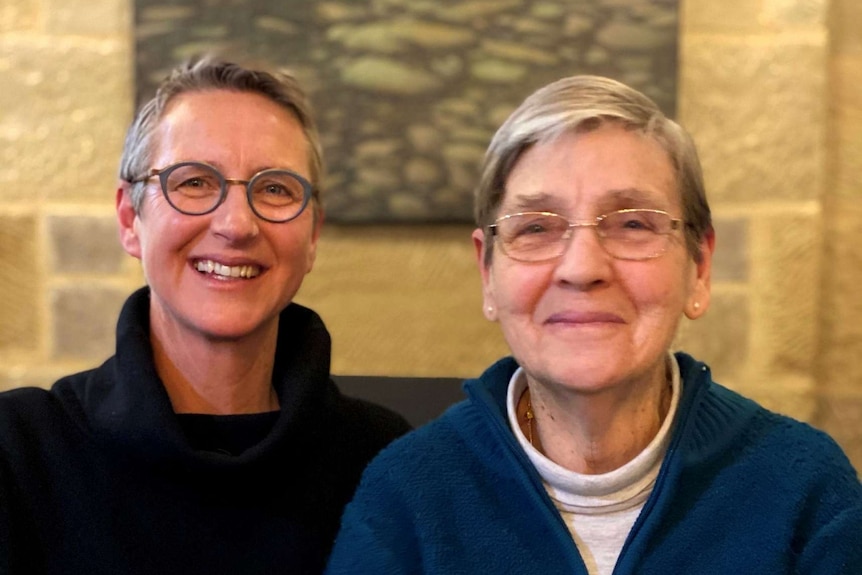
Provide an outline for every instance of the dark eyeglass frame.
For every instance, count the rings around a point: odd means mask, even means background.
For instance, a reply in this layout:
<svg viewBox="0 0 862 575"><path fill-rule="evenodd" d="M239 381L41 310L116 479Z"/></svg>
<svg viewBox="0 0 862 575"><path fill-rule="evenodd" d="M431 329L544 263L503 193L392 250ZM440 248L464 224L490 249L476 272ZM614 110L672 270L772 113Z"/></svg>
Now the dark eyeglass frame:
<svg viewBox="0 0 862 575"><path fill-rule="evenodd" d="M542 211L531 211L508 214L497 218L493 224L487 225L491 235L496 239L502 252L512 259L525 263L538 263L550 261L560 258L565 252L566 246L571 239L573 230L580 227L593 227L603 248L612 258L631 261L643 261L658 258L666 252L668 244L667 239L661 250L646 256L634 257L620 257L607 248L604 242L606 237L599 225L610 216L616 214L639 213L647 213L658 214L669 217L670 229L666 232L655 232L656 236L668 238L673 232L684 228L686 223L680 218L674 218L667 212L663 210L639 208L617 210L595 217L594 221L574 222L563 216L554 212ZM567 229L561 237L559 243L563 246L558 254L552 256L535 259L525 259L513 256L507 251L504 241L498 230L499 223L512 218L528 215L539 215L556 217L567 222Z"/></svg>
<svg viewBox="0 0 862 575"><path fill-rule="evenodd" d="M197 162L189 161L170 165L161 169L152 168L143 176L130 180L130 184L145 182L154 177L158 176L162 193L169 205L180 213L193 216L204 215L214 212L227 198L228 184L244 185L246 189L246 198L253 213L262 220L273 223L286 223L300 216L305 210L313 195L314 187L307 179L292 170L284 169L266 169L255 174L248 180L227 178L215 167L204 162ZM171 201L168 189L168 178L174 170L189 166L200 166L212 171L219 181L220 187L220 194L217 202L211 207L203 211L191 211L180 209ZM252 197L253 184L258 179L274 173L287 174L299 182L303 190L303 200L297 213L285 219L274 219L262 215L255 206Z"/></svg>

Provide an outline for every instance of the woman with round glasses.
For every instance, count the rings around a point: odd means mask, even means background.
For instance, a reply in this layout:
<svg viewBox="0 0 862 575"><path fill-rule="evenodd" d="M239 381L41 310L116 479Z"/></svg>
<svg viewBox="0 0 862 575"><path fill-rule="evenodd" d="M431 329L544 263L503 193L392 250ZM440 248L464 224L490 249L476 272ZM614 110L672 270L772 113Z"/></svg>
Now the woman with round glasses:
<svg viewBox="0 0 862 575"><path fill-rule="evenodd" d="M383 408L341 396L330 377L330 337L319 316L292 301L315 259L322 218L319 186L322 176L321 149L306 97L293 77L207 58L178 67L137 115L127 135L116 202L122 247L141 262L147 285L129 297L118 320L116 353L99 368L62 379L50 390L22 389L0 395L0 574L106 574L321 573L345 506L358 483L362 469L384 445L407 430L406 421Z"/></svg>
<svg viewBox="0 0 862 575"><path fill-rule="evenodd" d="M476 199L477 229L472 233L482 278L485 317L498 322L513 353L464 386L468 397L436 421L391 445L371 464L344 519L327 572L358 574L558 573L592 575L704 574L862 574L862 487L844 453L830 438L806 425L768 411L714 382L708 366L685 354L669 352L681 316L697 319L709 308L714 234L695 147L683 130L641 93L609 79L578 75L558 81L532 94L497 131L486 155Z"/></svg>

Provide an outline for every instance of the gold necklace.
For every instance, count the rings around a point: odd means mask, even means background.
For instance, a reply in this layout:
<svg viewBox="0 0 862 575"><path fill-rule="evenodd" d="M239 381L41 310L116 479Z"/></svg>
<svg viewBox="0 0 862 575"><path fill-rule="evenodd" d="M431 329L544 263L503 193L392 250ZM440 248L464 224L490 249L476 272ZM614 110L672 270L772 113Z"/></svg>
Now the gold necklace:
<svg viewBox="0 0 862 575"><path fill-rule="evenodd" d="M535 417L532 407L530 395L528 387L523 394L526 395L527 405L525 415L527 430L527 437L530 444L534 447L533 436L533 421Z"/></svg>
<svg viewBox="0 0 862 575"><path fill-rule="evenodd" d="M542 448L535 445L533 436L534 434L534 425L535 415L532 406L530 391L528 386L523 393L519 404L526 399L526 408L523 417L526 436L531 446L535 447L538 451L542 452ZM668 380L668 385L666 390L663 394L659 426L668 412L673 393L672 382Z"/></svg>

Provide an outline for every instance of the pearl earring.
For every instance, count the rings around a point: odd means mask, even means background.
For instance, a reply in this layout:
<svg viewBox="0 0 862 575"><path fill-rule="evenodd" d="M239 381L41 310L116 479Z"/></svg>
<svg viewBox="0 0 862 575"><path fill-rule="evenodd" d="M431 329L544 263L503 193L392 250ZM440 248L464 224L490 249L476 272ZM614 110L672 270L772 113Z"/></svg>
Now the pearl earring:
<svg viewBox="0 0 862 575"><path fill-rule="evenodd" d="M695 310L699 310L700 308L700 303L698 302L694 302L693 306Z"/></svg>

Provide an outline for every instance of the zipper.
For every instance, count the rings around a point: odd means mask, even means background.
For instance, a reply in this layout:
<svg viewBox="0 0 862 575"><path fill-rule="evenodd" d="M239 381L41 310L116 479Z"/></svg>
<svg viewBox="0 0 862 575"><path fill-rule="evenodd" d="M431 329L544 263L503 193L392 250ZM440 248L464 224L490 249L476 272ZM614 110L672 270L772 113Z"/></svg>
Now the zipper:
<svg viewBox="0 0 862 575"><path fill-rule="evenodd" d="M685 397L685 386L682 390L683 399L688 399L684 403L681 399L677 414L684 412L684 416L676 421L672 432L673 436L664 458L652 490L639 515L626 538L618 556L617 561L611 575L624 575L628 570L620 570L633 541L648 519L657 503L671 469L675 464L679 446L685 433L684 429L689 425L694 412L694 406L700 397L707 389L707 385L693 378L689 385L696 387L690 399ZM700 377L707 372L708 368L699 362L694 365L700 367ZM686 380L684 374L680 373L681 386L685 384Z"/></svg>
<svg viewBox="0 0 862 575"><path fill-rule="evenodd" d="M531 501L540 512L542 519L550 524L566 560L572 566L574 575L590 575L573 539L556 508L548 495L540 476L516 441L512 432L505 420L498 416L497 404L488 390L479 385L481 380L474 380L474 384L465 386L467 392L473 403L489 423L501 441L507 448L514 461L513 469L517 474Z"/></svg>

